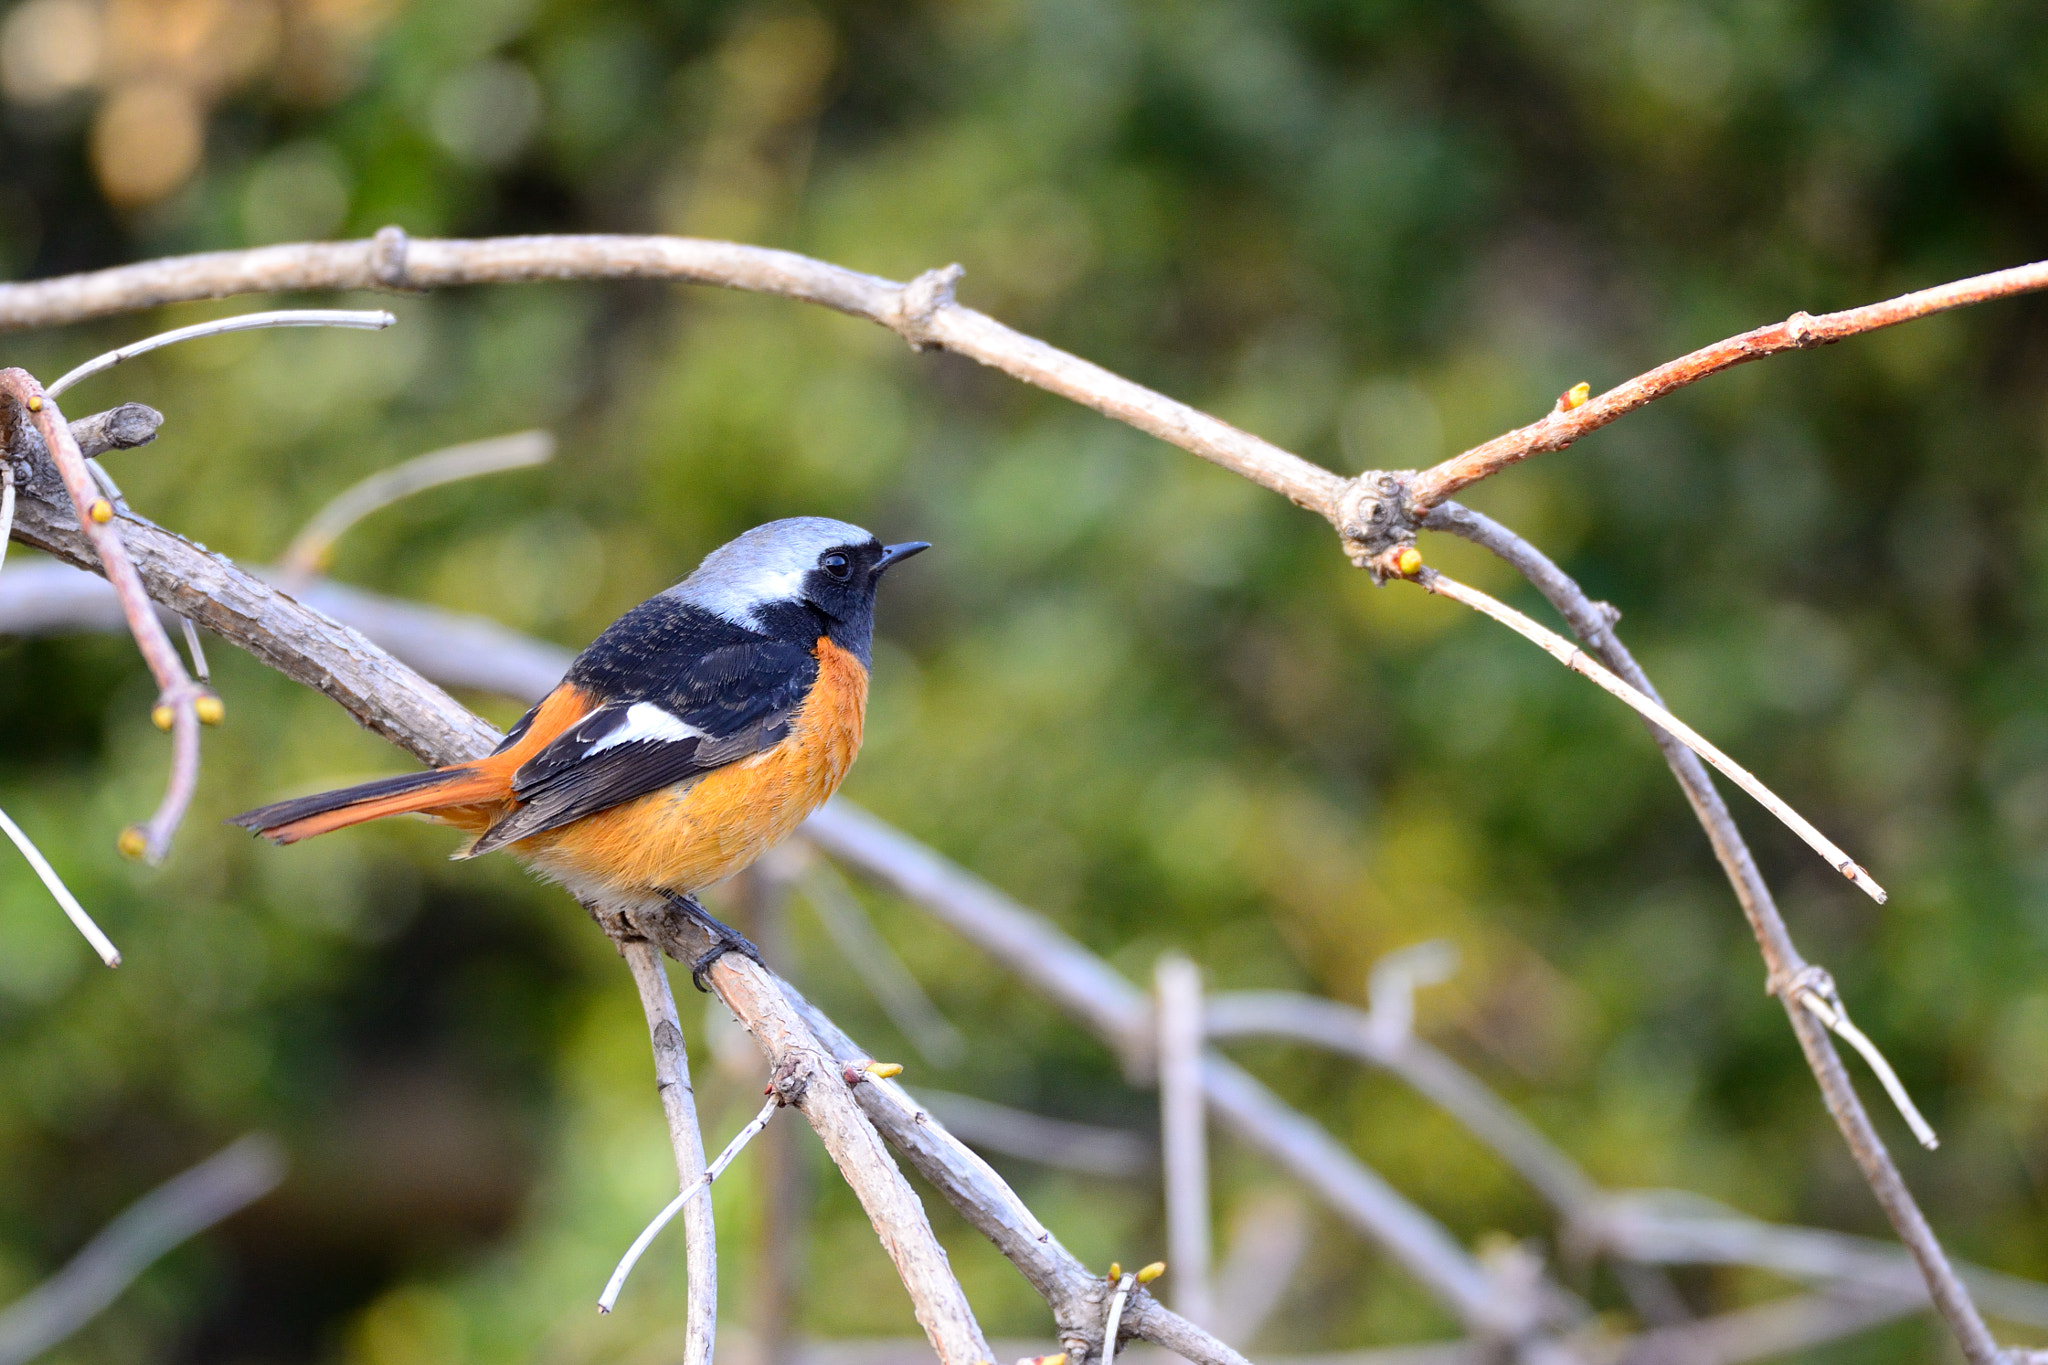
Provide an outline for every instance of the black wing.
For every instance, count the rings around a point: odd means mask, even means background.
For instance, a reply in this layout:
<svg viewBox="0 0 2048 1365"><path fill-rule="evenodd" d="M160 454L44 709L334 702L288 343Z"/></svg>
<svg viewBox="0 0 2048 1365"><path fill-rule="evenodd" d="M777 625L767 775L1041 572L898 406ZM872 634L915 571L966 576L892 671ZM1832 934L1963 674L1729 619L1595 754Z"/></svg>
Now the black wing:
<svg viewBox="0 0 2048 1365"><path fill-rule="evenodd" d="M523 764L512 776L512 794L522 805L479 839L470 852L480 854L689 779L772 746L784 737L817 678L817 661L810 650L797 643L756 639L721 645L677 662L657 686L632 687L633 695L613 696ZM656 672L650 661L637 670L651 683Z"/></svg>

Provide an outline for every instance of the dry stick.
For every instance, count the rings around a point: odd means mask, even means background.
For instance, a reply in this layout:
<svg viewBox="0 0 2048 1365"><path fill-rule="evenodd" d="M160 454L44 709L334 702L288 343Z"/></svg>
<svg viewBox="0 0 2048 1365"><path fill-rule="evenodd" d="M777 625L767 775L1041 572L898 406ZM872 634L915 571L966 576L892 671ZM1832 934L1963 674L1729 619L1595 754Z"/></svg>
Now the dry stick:
<svg viewBox="0 0 2048 1365"><path fill-rule="evenodd" d="M1155 968L1158 1039L1158 1068L1169 1263L1174 1269L1173 1303L1178 1312L1192 1321L1206 1326L1215 1319L1211 1288L1211 1217L1205 1105L1202 1087L1203 1003L1199 968L1183 954L1169 953L1161 956Z"/></svg>
<svg viewBox="0 0 2048 1365"><path fill-rule="evenodd" d="M4 811L0 809L0 828L14 844L70 920L108 967L118 967L122 960L120 953L80 904L37 847Z"/></svg>
<svg viewBox="0 0 2048 1365"><path fill-rule="evenodd" d="M599 1312L607 1314L613 1310L627 1278L647 1248L680 1210L708 1205L709 1200L696 1200L695 1196L706 1191L740 1153L768 1124L783 1102L772 1095L754 1118L741 1129L711 1164L683 1186L681 1192L657 1214L636 1239L619 1263L598 1300ZM686 1347L686 1360L697 1361L708 1358L708 1341L706 1355L699 1357L690 1348L696 1344L694 1340ZM696 1239L692 1238L691 1256L697 1255ZM693 1276L692 1299L696 1288Z"/></svg>
<svg viewBox="0 0 2048 1365"><path fill-rule="evenodd" d="M1652 724L1651 731L1707 835L1758 942L1767 968L1768 988L1779 995L1828 1108L1884 1212L1919 1267L1934 1305L1951 1327L1971 1365L1996 1365L2000 1350L1870 1120L1823 1024L1789 997L1787 989L1807 968L1737 826L1698 756L1669 734ZM1614 632L1612 612L1594 604L1571 578L1533 546L1489 518L1452 503L1435 508L1424 525L1474 541L1506 560L1548 599L1582 640L1635 688L1654 699L1655 688Z"/></svg>
<svg viewBox="0 0 2048 1365"><path fill-rule="evenodd" d="M1665 395L1734 366L1789 350L1812 347L1972 304L2048 288L2048 262L2036 262L1914 292L1890 300L1818 316L1797 312L1786 320L1731 337L1654 368L1582 404L1496 438L1411 477L1407 483L1407 503L1417 518L1469 485L1536 453L1564 449L1585 435Z"/></svg>
<svg viewBox="0 0 2048 1365"><path fill-rule="evenodd" d="M708 1173L686 1049L677 1008L658 950L644 941L628 941L619 946L633 976L650 1031L658 1093L663 1106L680 1185L686 1189L701 1176L707 1185L714 1176ZM687 1301L683 1365L711 1365L715 1342L717 1310L717 1241L710 1199L695 1202L685 1210ZM600 1305L608 1312L634 1256L630 1254Z"/></svg>
<svg viewBox="0 0 2048 1365"><path fill-rule="evenodd" d="M332 327L378 330L394 325L396 318L386 311L314 310L280 310L239 315L186 326L154 335L106 352L70 370L46 387L47 396L54 398L78 383L140 355L184 341L242 331L286 327Z"/></svg>
<svg viewBox="0 0 2048 1365"><path fill-rule="evenodd" d="M1119 1280L1108 1309L1104 1327L1101 1359L1102 1365L1113 1365L1116 1351L1118 1334L1126 1301L1136 1285L1136 1274L1126 1273Z"/></svg>
<svg viewBox="0 0 2048 1365"><path fill-rule="evenodd" d="M335 542L362 518L416 493L456 481L548 463L557 445L551 432L532 430L452 446L420 455L366 477L331 500L301 530L277 562L282 580L296 584L325 571Z"/></svg>
<svg viewBox="0 0 2048 1365"><path fill-rule="evenodd" d="M252 1134L154 1189L119 1214L55 1276L0 1312L0 1365L22 1365L66 1339L105 1309L145 1270L168 1251L275 1189L284 1176L285 1162L281 1146L266 1134Z"/></svg>
<svg viewBox="0 0 2048 1365"><path fill-rule="evenodd" d="M11 367L0 371L0 393L25 408L70 496L72 512L120 601L129 629L159 688L158 705L172 712L173 752L171 773L163 801L132 843L129 834L123 834L123 850L139 853L152 863L162 861L196 787L199 762L199 722L194 703L208 692L192 681L151 605L149 596L111 520L102 524L91 515L98 497L78 442L55 404L26 371Z"/></svg>
<svg viewBox="0 0 2048 1365"><path fill-rule="evenodd" d="M1455 600L1497 621L1541 647L1569 669L1584 676L1675 737L1720 770L1790 828L1846 878L1881 905L1888 898L1884 889L1830 840L1754 776L1640 690L1621 680L1575 645L1498 600L1424 566L1413 577L1426 591Z"/></svg>

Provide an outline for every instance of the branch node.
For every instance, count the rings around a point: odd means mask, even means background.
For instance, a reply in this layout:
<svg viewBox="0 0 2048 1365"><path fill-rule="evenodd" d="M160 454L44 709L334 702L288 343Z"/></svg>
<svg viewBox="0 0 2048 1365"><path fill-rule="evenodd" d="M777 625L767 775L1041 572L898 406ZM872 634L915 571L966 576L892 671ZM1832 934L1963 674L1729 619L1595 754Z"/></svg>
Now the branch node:
<svg viewBox="0 0 2048 1365"><path fill-rule="evenodd" d="M772 1095L782 1107L792 1107L801 1103L808 1089L809 1080L800 1057L794 1052L783 1058L772 1074L765 1093Z"/></svg>
<svg viewBox="0 0 2048 1365"><path fill-rule="evenodd" d="M1787 337L1797 347L1803 349L1825 344L1827 339L1815 332L1813 316L1802 310L1795 312L1783 323Z"/></svg>
<svg viewBox="0 0 2048 1365"><path fill-rule="evenodd" d="M409 285L407 278L408 234L398 225L386 225L373 234L371 253L371 273L378 286L387 290L405 292L420 292Z"/></svg>
<svg viewBox="0 0 2048 1365"><path fill-rule="evenodd" d="M1345 486L1337 501L1337 524L1343 548L1355 566L1367 570L1376 585L1383 584L1389 576L1401 576L1388 556L1414 544L1417 522L1408 504L1407 485L1415 471L1369 471L1362 473Z"/></svg>
<svg viewBox="0 0 2048 1365"><path fill-rule="evenodd" d="M939 343L931 337L932 324L938 313L954 304L954 288L965 272L964 266L954 263L921 274L901 288L884 322L907 340L913 350L921 352L936 348Z"/></svg>

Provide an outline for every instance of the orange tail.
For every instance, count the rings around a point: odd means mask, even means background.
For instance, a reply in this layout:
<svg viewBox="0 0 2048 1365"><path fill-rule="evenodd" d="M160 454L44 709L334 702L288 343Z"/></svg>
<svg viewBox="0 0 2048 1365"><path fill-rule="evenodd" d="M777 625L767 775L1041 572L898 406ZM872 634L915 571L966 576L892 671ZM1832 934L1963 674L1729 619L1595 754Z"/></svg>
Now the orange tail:
<svg viewBox="0 0 2048 1365"><path fill-rule="evenodd" d="M487 759L477 763L459 765L375 781L264 806L230 818L227 823L246 828L281 845L385 816L494 802L508 795L506 765Z"/></svg>

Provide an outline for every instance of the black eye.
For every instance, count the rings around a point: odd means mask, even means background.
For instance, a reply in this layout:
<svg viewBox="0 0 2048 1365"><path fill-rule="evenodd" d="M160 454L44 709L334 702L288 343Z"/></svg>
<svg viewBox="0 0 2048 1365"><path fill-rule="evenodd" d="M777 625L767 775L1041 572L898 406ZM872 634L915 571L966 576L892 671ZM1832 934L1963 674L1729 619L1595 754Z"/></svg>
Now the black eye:
<svg viewBox="0 0 2048 1365"><path fill-rule="evenodd" d="M851 571L848 557L842 553L834 552L823 556L818 564L832 579L843 582L849 579Z"/></svg>

